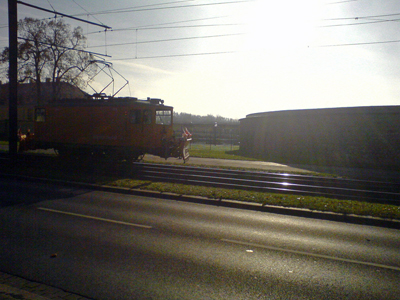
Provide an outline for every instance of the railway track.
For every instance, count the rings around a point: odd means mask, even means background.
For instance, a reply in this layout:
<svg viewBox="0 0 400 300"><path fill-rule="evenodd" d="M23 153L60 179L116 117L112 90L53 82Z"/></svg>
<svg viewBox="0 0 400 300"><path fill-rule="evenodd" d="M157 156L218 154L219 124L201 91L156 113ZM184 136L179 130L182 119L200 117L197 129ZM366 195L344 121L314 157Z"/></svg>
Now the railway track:
<svg viewBox="0 0 400 300"><path fill-rule="evenodd" d="M400 204L400 182L365 181L361 180L313 176L263 172L257 171L248 171L197 167L185 165L181 166L139 162L131 164L92 160L86 161L73 160L68 162L62 162L56 157L33 155L25 155L20 157L23 163L27 163L32 167L43 168L44 164L49 164L53 168L60 168L65 172L76 172L77 168L82 168L82 172L97 172L119 176L129 176L141 179L192 185L199 185L233 189L241 189L265 192L293 194L316 196L322 196L331 198L366 201L398 205Z"/></svg>
<svg viewBox="0 0 400 300"><path fill-rule="evenodd" d="M145 163L135 163L134 168L136 175L144 179L193 185L203 185L223 188L242 189L266 192L297 194L315 196L321 196L333 198L377 202L391 204L400 204L400 183L392 183L376 181L367 181L348 179L286 174L232 170L183 166L175 166Z"/></svg>

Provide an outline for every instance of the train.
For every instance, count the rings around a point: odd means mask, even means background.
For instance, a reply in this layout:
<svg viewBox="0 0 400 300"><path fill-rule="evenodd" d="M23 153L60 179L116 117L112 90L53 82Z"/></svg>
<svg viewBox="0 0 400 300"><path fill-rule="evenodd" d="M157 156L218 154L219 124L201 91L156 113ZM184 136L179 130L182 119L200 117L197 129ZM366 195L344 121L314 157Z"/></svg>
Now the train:
<svg viewBox="0 0 400 300"><path fill-rule="evenodd" d="M189 158L189 145L192 139L190 132L184 127L180 136L175 136L173 128L173 107L164 105L164 101L160 99L150 98L143 100L131 97L109 97L102 95L95 95L82 99L67 99L35 107L34 120L34 132L19 133L20 141L19 151L43 149L53 149L59 156L80 157L94 156L129 161L139 161L147 154L158 156L166 159L170 157L182 158L185 163Z"/></svg>

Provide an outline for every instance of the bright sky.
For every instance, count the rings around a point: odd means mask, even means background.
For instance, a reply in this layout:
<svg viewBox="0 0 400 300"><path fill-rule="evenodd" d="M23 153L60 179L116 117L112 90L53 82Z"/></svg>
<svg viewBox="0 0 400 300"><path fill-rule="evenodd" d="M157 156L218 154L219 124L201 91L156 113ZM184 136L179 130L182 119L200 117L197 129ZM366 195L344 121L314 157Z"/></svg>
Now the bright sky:
<svg viewBox="0 0 400 300"><path fill-rule="evenodd" d="M94 0L23 0L27 3L110 26L113 30L106 33L102 28L66 19L73 27L80 25L88 38L87 50L111 56L104 59L113 64L115 84L105 91L110 95L120 89L125 83L124 78L129 81L129 86L122 89L117 96L150 97L164 99L166 104L174 106L175 111L203 115L212 114L232 118L242 118L251 113L281 110L332 107L382 105L400 105L400 2L396 0L288 0L284 1L256 0L251 1L237 0L118 0L114 1ZM0 49L8 45L7 0L0 0ZM18 17L50 18L55 16L20 4ZM98 92L111 80L104 74L96 78L92 85ZM89 88L87 92L95 92Z"/></svg>

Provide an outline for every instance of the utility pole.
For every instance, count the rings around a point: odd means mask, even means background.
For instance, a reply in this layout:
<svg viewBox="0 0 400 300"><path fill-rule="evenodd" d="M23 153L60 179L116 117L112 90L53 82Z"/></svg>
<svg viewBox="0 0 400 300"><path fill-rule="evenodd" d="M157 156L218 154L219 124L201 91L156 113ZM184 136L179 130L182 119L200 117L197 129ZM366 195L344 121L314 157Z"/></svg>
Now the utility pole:
<svg viewBox="0 0 400 300"><path fill-rule="evenodd" d="M8 0L8 8L9 30L9 154L12 159L16 160L18 152L18 101L17 63L18 48L17 39L18 26L17 9L17 0Z"/></svg>
<svg viewBox="0 0 400 300"><path fill-rule="evenodd" d="M9 37L9 154L12 159L16 160L18 155L18 67L17 63L18 49L18 27L17 4L25 5L30 7L48 12L91 24L102 27L106 29L111 29L111 27L105 25L87 21L71 16L66 15L58 12L48 10L16 0L8 0Z"/></svg>

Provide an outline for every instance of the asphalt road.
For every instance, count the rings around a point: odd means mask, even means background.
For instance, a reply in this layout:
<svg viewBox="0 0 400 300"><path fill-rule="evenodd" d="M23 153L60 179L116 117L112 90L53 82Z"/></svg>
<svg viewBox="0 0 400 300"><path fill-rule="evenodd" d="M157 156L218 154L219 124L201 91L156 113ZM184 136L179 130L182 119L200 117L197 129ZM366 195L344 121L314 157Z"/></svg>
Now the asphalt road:
<svg viewBox="0 0 400 300"><path fill-rule="evenodd" d="M0 235L0 271L12 274L53 286L94 299L398 299L400 294L400 230L348 224L191 203L102 192L0 179Z"/></svg>

